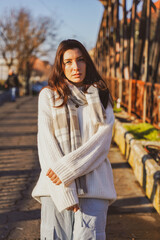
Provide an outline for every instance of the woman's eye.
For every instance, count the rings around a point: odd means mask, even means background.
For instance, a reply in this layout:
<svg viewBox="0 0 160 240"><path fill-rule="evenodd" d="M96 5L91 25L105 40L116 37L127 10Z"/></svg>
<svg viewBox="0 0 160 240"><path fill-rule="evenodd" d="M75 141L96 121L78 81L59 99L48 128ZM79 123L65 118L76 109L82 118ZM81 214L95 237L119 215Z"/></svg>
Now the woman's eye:
<svg viewBox="0 0 160 240"><path fill-rule="evenodd" d="M85 60L82 58L81 58L77 61L81 61L80 62Z"/></svg>
<svg viewBox="0 0 160 240"><path fill-rule="evenodd" d="M65 65L71 64L71 61L68 61L63 64Z"/></svg>

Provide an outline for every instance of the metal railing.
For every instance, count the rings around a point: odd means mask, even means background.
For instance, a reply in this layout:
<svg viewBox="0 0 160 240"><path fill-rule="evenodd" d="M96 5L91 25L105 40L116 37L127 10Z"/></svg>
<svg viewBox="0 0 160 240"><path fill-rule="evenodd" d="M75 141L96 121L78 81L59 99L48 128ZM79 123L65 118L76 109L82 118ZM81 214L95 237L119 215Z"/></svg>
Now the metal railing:
<svg viewBox="0 0 160 240"><path fill-rule="evenodd" d="M143 122L148 122L152 124L157 128L160 129L160 84L157 83L153 84L149 82L145 82L140 80L129 79L129 80L107 77L106 81L109 85L109 87L111 91L112 96L115 101L119 98L121 101L121 105L125 107L129 114L134 113L139 117L141 118Z"/></svg>

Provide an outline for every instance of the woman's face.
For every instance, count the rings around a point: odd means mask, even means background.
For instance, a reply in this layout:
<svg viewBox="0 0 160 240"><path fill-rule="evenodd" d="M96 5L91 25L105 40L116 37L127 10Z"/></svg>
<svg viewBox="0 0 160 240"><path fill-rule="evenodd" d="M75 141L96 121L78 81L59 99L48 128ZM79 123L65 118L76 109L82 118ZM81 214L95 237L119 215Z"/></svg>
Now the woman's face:
<svg viewBox="0 0 160 240"><path fill-rule="evenodd" d="M75 49L70 49L65 51L63 55L63 66L64 64L63 70L66 77L69 81L73 82L74 85L78 86L82 86L84 78L85 78L86 74L86 63L84 60L82 53L78 48L73 48Z"/></svg>

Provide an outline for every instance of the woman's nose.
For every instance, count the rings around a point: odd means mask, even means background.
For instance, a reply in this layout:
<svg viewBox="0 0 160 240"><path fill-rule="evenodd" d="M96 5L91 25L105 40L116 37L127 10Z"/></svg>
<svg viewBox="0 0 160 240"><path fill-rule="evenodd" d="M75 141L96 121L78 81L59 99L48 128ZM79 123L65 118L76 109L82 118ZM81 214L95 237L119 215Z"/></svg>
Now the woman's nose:
<svg viewBox="0 0 160 240"><path fill-rule="evenodd" d="M77 61L74 61L72 66L73 66L74 71L75 69L79 69L79 65L78 65Z"/></svg>

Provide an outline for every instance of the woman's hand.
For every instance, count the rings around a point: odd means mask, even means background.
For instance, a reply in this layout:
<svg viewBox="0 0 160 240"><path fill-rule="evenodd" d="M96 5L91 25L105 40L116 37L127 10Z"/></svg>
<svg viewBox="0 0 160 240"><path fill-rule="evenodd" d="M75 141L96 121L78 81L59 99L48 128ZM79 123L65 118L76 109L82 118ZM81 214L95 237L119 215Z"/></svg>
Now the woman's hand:
<svg viewBox="0 0 160 240"><path fill-rule="evenodd" d="M51 181L57 185L60 185L62 182L59 178L54 172L52 169L49 169L46 175L47 176L49 177ZM75 205L74 205L66 209L68 210L76 212L79 210L79 205L77 204Z"/></svg>
<svg viewBox="0 0 160 240"><path fill-rule="evenodd" d="M62 182L59 178L54 172L52 169L49 169L46 175L47 176L49 177L51 181L57 185L60 185Z"/></svg>
<svg viewBox="0 0 160 240"><path fill-rule="evenodd" d="M79 210L79 205L77 203L76 205L72 206L66 209L68 210L76 212Z"/></svg>

